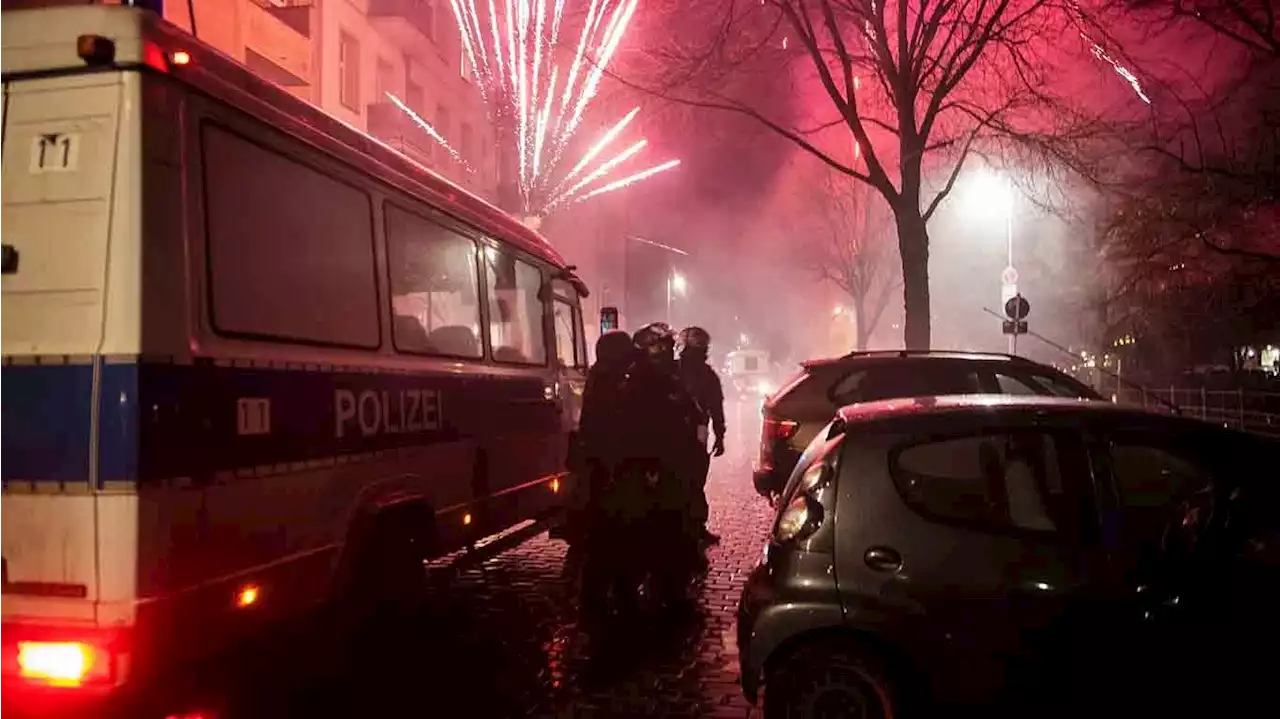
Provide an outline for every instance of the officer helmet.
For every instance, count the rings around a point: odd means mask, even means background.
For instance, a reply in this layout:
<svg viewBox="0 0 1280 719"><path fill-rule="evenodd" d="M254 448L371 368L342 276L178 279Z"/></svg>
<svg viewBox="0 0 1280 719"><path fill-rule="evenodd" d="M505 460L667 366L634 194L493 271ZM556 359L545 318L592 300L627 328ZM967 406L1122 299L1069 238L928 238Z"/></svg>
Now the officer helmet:
<svg viewBox="0 0 1280 719"><path fill-rule="evenodd" d="M666 323L656 322L647 325L637 330L633 337L633 344L643 358L651 361L662 359L674 359L675 334Z"/></svg>
<svg viewBox="0 0 1280 719"><path fill-rule="evenodd" d="M610 330L599 337L595 346L595 354L597 363L607 366L625 365L633 359L635 352L635 347L630 336L624 330Z"/></svg>
<svg viewBox="0 0 1280 719"><path fill-rule="evenodd" d="M691 349L704 356L708 353L711 340L709 333L705 329L695 326L690 326L681 331L679 337L679 344L682 353Z"/></svg>

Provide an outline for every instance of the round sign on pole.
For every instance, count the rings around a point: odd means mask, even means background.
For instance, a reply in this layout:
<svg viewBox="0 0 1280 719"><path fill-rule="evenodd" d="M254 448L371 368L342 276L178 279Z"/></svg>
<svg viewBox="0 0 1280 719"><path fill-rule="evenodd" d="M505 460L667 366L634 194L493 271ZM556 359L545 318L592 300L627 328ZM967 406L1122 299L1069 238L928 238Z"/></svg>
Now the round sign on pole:
<svg viewBox="0 0 1280 719"><path fill-rule="evenodd" d="M1008 266L1002 271L1001 278L1002 285L1016 285L1018 278L1018 273L1014 267Z"/></svg>
<svg viewBox="0 0 1280 719"><path fill-rule="evenodd" d="M1029 314L1030 308L1030 304L1022 295L1018 294L1011 298L1006 302L1004 307L1006 315L1011 319L1017 321L1024 320Z"/></svg>

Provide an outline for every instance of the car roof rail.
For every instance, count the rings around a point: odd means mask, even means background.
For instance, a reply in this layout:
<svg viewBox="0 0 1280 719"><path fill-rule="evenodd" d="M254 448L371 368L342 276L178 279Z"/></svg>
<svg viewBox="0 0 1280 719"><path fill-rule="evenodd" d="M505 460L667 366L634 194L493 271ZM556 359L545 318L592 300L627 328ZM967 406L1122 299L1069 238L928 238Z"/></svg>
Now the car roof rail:
<svg viewBox="0 0 1280 719"><path fill-rule="evenodd" d="M891 350L856 350L846 353L842 358L882 356L894 356L902 358L917 356L924 356L937 354L948 355L960 355L998 357L1016 361L1034 363L1034 361L1021 356L1005 353L965 350L943 349L904 349Z"/></svg>

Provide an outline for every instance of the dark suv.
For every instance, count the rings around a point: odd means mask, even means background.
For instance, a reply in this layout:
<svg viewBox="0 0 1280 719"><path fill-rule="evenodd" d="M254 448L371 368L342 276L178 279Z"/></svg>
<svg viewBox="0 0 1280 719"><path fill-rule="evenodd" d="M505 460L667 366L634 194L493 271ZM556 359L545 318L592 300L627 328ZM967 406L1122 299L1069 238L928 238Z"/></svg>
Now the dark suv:
<svg viewBox="0 0 1280 719"><path fill-rule="evenodd" d="M1164 698L1179 716L1202 692L1207 716L1234 716L1226 704L1253 701L1274 682L1280 581L1280 443L1182 417L1150 413L1101 401L987 395L883 401L845 407L809 445L784 489L762 562L750 575L739 603L737 632L744 694L754 703L763 682L765 717L855 716L872 719L900 716L926 704L1013 710L1011 716L1112 716L1123 696L1143 702L1141 715L1164 715L1154 704Z"/></svg>
<svg viewBox="0 0 1280 719"><path fill-rule="evenodd" d="M755 490L767 497L780 492L801 452L839 407L854 403L889 399L978 393L1053 396L1102 399L1094 390L1056 369L1017 356L939 351L899 351L856 352L839 358L802 362L802 370L764 403L761 443L754 474Z"/></svg>

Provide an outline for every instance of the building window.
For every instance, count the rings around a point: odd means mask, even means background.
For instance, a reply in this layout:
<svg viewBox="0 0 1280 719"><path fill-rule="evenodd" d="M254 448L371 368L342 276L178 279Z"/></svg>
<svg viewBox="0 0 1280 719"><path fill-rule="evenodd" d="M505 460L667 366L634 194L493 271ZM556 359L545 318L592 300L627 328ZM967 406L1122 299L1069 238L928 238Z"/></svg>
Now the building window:
<svg viewBox="0 0 1280 719"><path fill-rule="evenodd" d="M546 354L543 319L544 315L543 303L539 296L542 283L542 275L538 268L492 248L486 248L485 252L489 317L489 334L494 360L498 362L535 365L546 365Z"/></svg>
<svg viewBox="0 0 1280 719"><path fill-rule="evenodd" d="M437 104L437 119L435 127L437 131L446 141L450 141L450 114L448 108L442 104Z"/></svg>
<svg viewBox="0 0 1280 719"><path fill-rule="evenodd" d="M381 58L377 61L376 88L377 96L373 98L373 102L382 102L387 101L387 95L392 94L399 95L398 90L395 80L395 69L391 62Z"/></svg>
<svg viewBox="0 0 1280 719"><path fill-rule="evenodd" d="M464 160L470 162L473 158L473 133L471 123L463 122L460 128L460 151Z"/></svg>
<svg viewBox="0 0 1280 719"><path fill-rule="evenodd" d="M480 301L476 243L448 229L391 205L385 205L386 231L393 321L393 337L396 348L405 352L480 359L483 355L480 334Z"/></svg>
<svg viewBox="0 0 1280 719"><path fill-rule="evenodd" d="M351 110L359 112L360 102L360 48L358 40L352 35L344 31L340 31L338 60L340 81L339 90L339 98L342 105Z"/></svg>
<svg viewBox="0 0 1280 719"><path fill-rule="evenodd" d="M218 332L326 345L375 348L380 344L370 198L362 190L277 152L208 124L201 131L202 141L211 321Z"/></svg>
<svg viewBox="0 0 1280 719"><path fill-rule="evenodd" d="M464 45L460 49L460 59L459 63L460 71L460 75L464 81L470 82L472 76L471 71L471 67L466 54L466 49Z"/></svg>
<svg viewBox="0 0 1280 719"><path fill-rule="evenodd" d="M422 113L425 102L424 94L421 86L411 80L406 73L406 88L404 101L408 107L418 113Z"/></svg>

